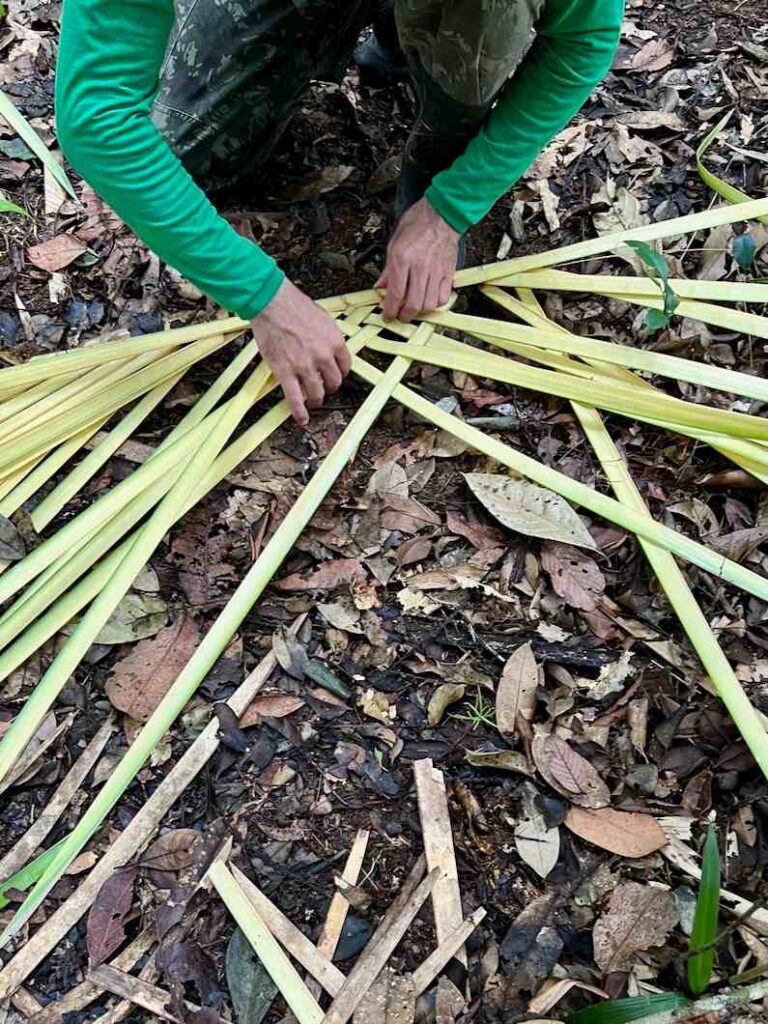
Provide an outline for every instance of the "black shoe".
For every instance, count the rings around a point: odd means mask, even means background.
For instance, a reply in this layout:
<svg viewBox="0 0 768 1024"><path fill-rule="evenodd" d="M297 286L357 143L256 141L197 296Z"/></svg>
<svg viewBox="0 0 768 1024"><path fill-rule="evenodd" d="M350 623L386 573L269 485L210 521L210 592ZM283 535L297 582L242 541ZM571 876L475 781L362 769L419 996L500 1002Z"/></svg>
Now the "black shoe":
<svg viewBox="0 0 768 1024"><path fill-rule="evenodd" d="M375 33L371 33L366 39L359 43L354 52L354 60L358 68L361 85L372 88L384 88L406 79L408 74L405 60L402 54L395 51L382 43L377 37Z"/></svg>

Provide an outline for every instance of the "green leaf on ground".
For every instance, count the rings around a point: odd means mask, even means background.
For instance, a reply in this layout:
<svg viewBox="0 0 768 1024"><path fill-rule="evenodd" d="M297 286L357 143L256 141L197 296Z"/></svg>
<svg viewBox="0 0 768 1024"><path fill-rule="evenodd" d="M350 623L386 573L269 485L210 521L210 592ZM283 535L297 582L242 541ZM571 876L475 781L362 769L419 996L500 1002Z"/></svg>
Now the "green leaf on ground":
<svg viewBox="0 0 768 1024"><path fill-rule="evenodd" d="M702 857L702 872L689 947L691 953L712 944L717 936L719 910L721 866L716 834L711 824L708 830ZM715 958L715 950L711 948L690 957L687 962L686 978L689 990L695 997L705 992L710 982Z"/></svg>
<svg viewBox="0 0 768 1024"><path fill-rule="evenodd" d="M682 993L657 993L646 995L610 1000L590 1006L573 1014L568 1017L568 1024L627 1024L652 1014L668 1012L689 1005L690 1001Z"/></svg>

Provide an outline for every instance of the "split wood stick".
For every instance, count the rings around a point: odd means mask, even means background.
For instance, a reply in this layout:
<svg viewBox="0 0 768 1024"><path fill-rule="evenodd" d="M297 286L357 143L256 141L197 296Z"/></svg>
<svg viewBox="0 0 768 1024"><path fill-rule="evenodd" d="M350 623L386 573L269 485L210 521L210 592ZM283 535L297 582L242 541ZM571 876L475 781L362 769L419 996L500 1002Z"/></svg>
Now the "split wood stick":
<svg viewBox="0 0 768 1024"><path fill-rule="evenodd" d="M105 964L90 970L88 980L103 990L110 992L133 1004L146 1010L158 1017L179 1024L185 1024L170 1011L171 994L160 987ZM185 1001L185 1007L192 1013L199 1011L200 1007L193 1003Z"/></svg>
<svg viewBox="0 0 768 1024"><path fill-rule="evenodd" d="M233 864L230 869L233 876L256 913L283 947L295 958L330 995L335 996L343 985L345 977L326 955L318 949L248 877ZM315 1000L320 993L312 993Z"/></svg>
<svg viewBox="0 0 768 1024"><path fill-rule="evenodd" d="M413 770L427 866L429 870L439 868L441 875L432 892L432 904L438 943L442 943L456 929L461 926L464 916L461 903L461 898L444 777L442 772L435 768L430 758L414 761ZM467 967L466 953L459 950L458 959Z"/></svg>
<svg viewBox="0 0 768 1024"><path fill-rule="evenodd" d="M42 1005L39 1002L28 990L22 987L11 997L11 1005L28 1019L43 1009Z"/></svg>
<svg viewBox="0 0 768 1024"><path fill-rule="evenodd" d="M332 898L317 946L320 953L331 961L335 953L349 909L349 903L338 890ZM351 885L357 885L365 854L370 833L366 830L360 830L356 837L341 876L342 880ZM316 987L318 983L313 979L309 979L308 986L317 999L319 992Z"/></svg>
<svg viewBox="0 0 768 1024"><path fill-rule="evenodd" d="M79 1013L102 995L103 987L89 980L85 980L60 998L46 1006L30 1020L28 1024L62 1024L65 1015ZM127 947L111 960L110 966L122 971L130 971L150 950L156 941L155 927L148 927L135 938Z"/></svg>
<svg viewBox="0 0 768 1024"><path fill-rule="evenodd" d="M108 719L102 725L60 783L49 802L32 825L0 861L0 880L5 880L17 872L32 858L73 798L101 754L115 727L114 720Z"/></svg>
<svg viewBox="0 0 768 1024"><path fill-rule="evenodd" d="M469 937L486 915L485 909L481 907L476 910L453 931L445 939L422 963L413 973L414 989L417 996L428 989L444 968L463 946L465 941Z"/></svg>
<svg viewBox="0 0 768 1024"><path fill-rule="evenodd" d="M47 920L0 971L0 999L12 994L18 987L59 944L67 933L88 910L104 882L138 853L152 836L164 816L217 750L220 742L218 719L213 719L178 761L127 826L76 890ZM260 662L226 702L239 718L268 679L277 664L275 656L271 651ZM301 616L292 627L293 632L297 631L306 616ZM49 1024L49 1021L35 1021L35 1024Z"/></svg>
<svg viewBox="0 0 768 1024"><path fill-rule="evenodd" d="M207 875L222 900L251 945L265 969L271 977L300 1024L321 1024L323 1020L323 1011L306 986L288 957L222 860L215 860L208 870Z"/></svg>
<svg viewBox="0 0 768 1024"><path fill-rule="evenodd" d="M365 950L359 958L327 1012L323 1024L345 1024L352 1017L360 1002L385 965L423 904L431 893L440 875L440 870L436 868L413 889L413 881L423 870L424 858L420 858L403 886L402 890L385 915Z"/></svg>
<svg viewBox="0 0 768 1024"><path fill-rule="evenodd" d="M121 1000L103 1014L93 1020L89 1024L118 1024L122 1021L134 1015L134 1005L128 1000ZM144 966L140 971L138 976L139 980L151 984L155 983L158 979L160 974L153 957Z"/></svg>

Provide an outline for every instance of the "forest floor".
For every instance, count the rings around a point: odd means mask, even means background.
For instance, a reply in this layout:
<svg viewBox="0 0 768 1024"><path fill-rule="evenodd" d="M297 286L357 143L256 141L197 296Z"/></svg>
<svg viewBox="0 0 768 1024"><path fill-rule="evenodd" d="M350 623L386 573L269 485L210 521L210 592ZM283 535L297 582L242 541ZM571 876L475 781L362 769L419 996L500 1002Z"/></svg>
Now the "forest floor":
<svg viewBox="0 0 768 1024"><path fill-rule="evenodd" d="M359 828L371 830L368 854L337 958L347 971L423 846L411 765L426 756L446 774L464 912L484 905L489 914L468 942L470 994L465 1020L513 1022L530 1016L561 1019L593 999L583 984L613 996L680 989L697 883L680 865L698 856L709 820L717 824L726 885L748 903L768 899L768 789L706 679L633 536L583 515L599 550L593 554L503 530L471 495L463 474L494 470L488 461L391 404L386 409L227 652L76 865L54 889L30 926L39 929L136 813L224 699L279 638L282 665L240 723L222 719L223 746L162 822L162 831L184 830L136 874L122 921L128 939L161 917L192 836L234 839L239 864L300 928L316 939L341 867ZM674 5L630 0L616 65L581 113L468 239L468 266L707 208L714 198L697 176L694 147L728 109L735 113L708 158L712 169L756 198L768 187L768 24L763 3L683 0ZM288 423L174 528L113 623L108 642L95 644L55 705L59 739L0 803L0 856L15 845L103 721L113 715L114 731L88 780L49 836L53 842L67 833L169 684L166 660L193 649L363 399L367 388L352 378L303 431ZM31 216L0 219L0 361L80 345L101 334L142 334L218 315L208 302L142 246L76 176L79 206L44 188L41 167L11 131L0 127L0 189ZM342 84L318 84L278 147L267 176L229 210L313 298L371 287L383 264L397 164L414 107L406 89L363 91L352 71ZM747 566L768 573L768 493L703 445L613 416L607 421L655 518L698 539L721 541ZM408 381L466 418L507 416L500 438L580 481L607 489L568 403L423 366ZM576 771L596 771L615 809L653 815L675 846L639 859L616 856L568 828L569 790L530 754L533 735L549 730L569 744ZM214 895L198 893L164 945L157 983L231 1018L234 968L224 969L233 924ZM0 29L0 86L50 142L59 3L12 0ZM767 606L687 567L692 588L755 705L768 714ZM223 355L196 366L71 508L77 508L133 470L221 369ZM766 374L765 343L680 318L646 343L662 351ZM549 316L585 336L637 344L642 315L624 303L576 294L546 297ZM38 1003L49 1007L85 978L91 942L84 917L25 983ZM501 737L495 719L498 681L516 666L529 649L537 665L530 714L513 740ZM731 227L668 253L675 270L692 277L736 280ZM746 921L717 947L717 978L768 962L768 927ZM44 667L49 651L0 684L0 727L12 718ZM411 970L436 945L431 914L418 916L392 960L397 970ZM342 698L301 677L303 652L322 662L349 694ZM474 753L496 748L526 755L527 773L480 766ZM726 407L730 399L667 380L668 393ZM67 233L84 243L69 263L52 270L57 238ZM66 1024L97 1019L116 1001L103 992ZM755 278L768 277L768 230L757 226ZM551 979L573 979L556 1004L541 997ZM637 923L663 893L656 929ZM588 262L586 272L617 272L617 259ZM285 629L302 613L307 616L296 641L286 641ZM590 579L586 590L574 583L574 565ZM469 297L471 311L489 311L481 298ZM266 1020L286 1014L278 997Z"/></svg>

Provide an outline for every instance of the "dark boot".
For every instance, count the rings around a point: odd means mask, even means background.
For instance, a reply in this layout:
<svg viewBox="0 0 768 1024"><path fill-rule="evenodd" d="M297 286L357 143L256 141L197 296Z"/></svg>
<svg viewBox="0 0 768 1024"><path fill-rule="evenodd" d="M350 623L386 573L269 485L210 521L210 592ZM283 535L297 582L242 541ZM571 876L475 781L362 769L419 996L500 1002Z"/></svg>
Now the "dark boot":
<svg viewBox="0 0 768 1024"><path fill-rule="evenodd" d="M374 22L371 34L357 46L354 52L354 60L358 68L361 85L373 88L384 88L406 79L408 74L405 57L399 43L394 10L394 0L383 0L380 6L380 12Z"/></svg>

